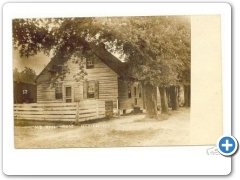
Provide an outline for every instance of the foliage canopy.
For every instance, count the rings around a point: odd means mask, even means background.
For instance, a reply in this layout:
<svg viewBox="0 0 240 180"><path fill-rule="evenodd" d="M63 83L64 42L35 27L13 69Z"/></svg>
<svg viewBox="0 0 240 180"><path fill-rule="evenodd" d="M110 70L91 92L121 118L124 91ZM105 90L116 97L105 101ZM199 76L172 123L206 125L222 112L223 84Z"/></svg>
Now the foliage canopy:
<svg viewBox="0 0 240 180"><path fill-rule="evenodd" d="M107 50L116 54L127 63L129 63L129 76L134 79L140 80L145 84L150 84L154 86L166 86L184 84L190 84L191 54L191 42L190 18L186 16L150 16L146 17L112 17L90 18L57 18L35 19L13 19L13 44L14 48L19 50L21 56L33 56L40 52L44 52L48 56L52 50L54 57L62 59L62 64L72 57L74 57L75 61L81 67L79 72L75 79L81 79L87 73L83 71L82 56L86 58L92 55L94 49L92 45L99 45L104 44ZM58 78L53 78L55 82Z"/></svg>

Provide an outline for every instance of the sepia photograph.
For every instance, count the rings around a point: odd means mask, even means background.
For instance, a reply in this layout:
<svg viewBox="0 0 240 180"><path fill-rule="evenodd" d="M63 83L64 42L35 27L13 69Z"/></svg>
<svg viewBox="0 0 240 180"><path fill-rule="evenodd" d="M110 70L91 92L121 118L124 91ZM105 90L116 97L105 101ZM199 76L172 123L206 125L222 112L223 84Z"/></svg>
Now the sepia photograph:
<svg viewBox="0 0 240 180"><path fill-rule="evenodd" d="M5 175L173 175L227 175L231 173L232 156L227 158L220 152L222 137L231 135L234 127L231 116L231 100L232 26L232 8L230 4L223 3L101 3L7 3L3 5L3 30L2 43L3 47L2 90L2 101L3 171ZM225 141L226 146L233 143Z"/></svg>
<svg viewBox="0 0 240 180"><path fill-rule="evenodd" d="M191 16L177 15L179 16L169 15L165 16L135 16L105 17L17 18L12 20L13 63L14 135L14 144L16 149L99 147L145 147L190 145L191 77Z"/></svg>

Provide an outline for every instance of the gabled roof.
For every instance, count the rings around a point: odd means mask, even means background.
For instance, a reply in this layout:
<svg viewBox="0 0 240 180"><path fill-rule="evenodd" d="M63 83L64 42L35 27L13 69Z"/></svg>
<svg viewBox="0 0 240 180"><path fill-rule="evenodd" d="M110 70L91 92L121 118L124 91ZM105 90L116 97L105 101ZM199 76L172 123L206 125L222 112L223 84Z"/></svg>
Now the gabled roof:
<svg viewBox="0 0 240 180"><path fill-rule="evenodd" d="M128 67L127 63L124 63L117 58L108 51L105 49L105 45L103 43L99 45L98 46L94 44L90 44L91 50L92 48L94 52L97 57L109 67L120 76L126 76L127 71Z"/></svg>
<svg viewBox="0 0 240 180"><path fill-rule="evenodd" d="M127 74L128 64L122 62L117 58L105 49L105 45L103 43L99 45L94 45L96 44L89 43L89 47L93 50L94 54L104 63L121 77L123 77L127 76ZM61 66L58 66L64 62L65 61L61 61L62 57L58 56L60 57L54 56L51 60L47 65L37 77L35 81L37 82L41 82L44 81L44 78L40 78L45 74L49 74L50 75L61 70Z"/></svg>

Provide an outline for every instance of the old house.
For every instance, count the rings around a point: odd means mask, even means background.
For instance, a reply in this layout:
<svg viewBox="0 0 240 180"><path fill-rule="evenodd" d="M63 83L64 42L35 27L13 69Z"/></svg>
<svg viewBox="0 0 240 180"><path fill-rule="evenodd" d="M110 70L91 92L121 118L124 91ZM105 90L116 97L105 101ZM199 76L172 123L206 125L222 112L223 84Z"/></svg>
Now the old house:
<svg viewBox="0 0 240 180"><path fill-rule="evenodd" d="M80 70L78 64L74 64L70 59L63 63L70 69L70 73L66 74L64 79L57 84L54 88L49 87L48 81L49 81L53 73L59 71L59 67L63 66L61 59L57 58L53 58L45 68L41 72L36 79L37 87L37 103L46 102L62 102L69 103L74 102L89 101L97 99L107 101L113 101L113 108L115 112L126 113L131 111L135 108L136 109L143 109L143 95L141 86L138 82L130 83L126 80L128 79L127 74L128 65L122 62L105 49L103 46L94 46L93 50L94 54L91 58L83 59L85 69L87 73L85 77L87 81L81 82L77 82L74 77Z"/></svg>
<svg viewBox="0 0 240 180"><path fill-rule="evenodd" d="M14 104L31 103L36 103L37 99L37 88L35 84L29 83L24 82L14 81Z"/></svg>

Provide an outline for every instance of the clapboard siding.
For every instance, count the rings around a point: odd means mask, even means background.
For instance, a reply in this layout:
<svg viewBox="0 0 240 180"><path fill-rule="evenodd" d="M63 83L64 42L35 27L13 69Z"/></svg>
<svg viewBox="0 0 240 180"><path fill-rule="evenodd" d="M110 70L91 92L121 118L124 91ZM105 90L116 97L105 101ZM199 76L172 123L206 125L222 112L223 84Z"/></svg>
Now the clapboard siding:
<svg viewBox="0 0 240 180"><path fill-rule="evenodd" d="M40 84L38 84L37 87L37 102L46 101L50 101L55 100L55 89L53 88L51 88L47 85L49 84L42 83ZM61 101L60 99L59 101Z"/></svg>
<svg viewBox="0 0 240 180"><path fill-rule="evenodd" d="M84 93L82 92L80 87L82 86L79 84L75 84L74 87L74 102L80 102L82 94Z"/></svg>
<svg viewBox="0 0 240 180"><path fill-rule="evenodd" d="M99 82L99 99L104 100L112 100L113 102L113 107L116 108L117 106L118 88L118 75L104 63L100 60L96 58L94 60L94 68L90 69L86 69L87 73L88 73L87 77L86 77L88 81L94 80Z"/></svg>
<svg viewBox="0 0 240 180"><path fill-rule="evenodd" d="M119 101L119 109L123 110L124 109L132 109L136 106L142 108L143 108L143 100L142 91L141 94L141 98L139 94L141 90L141 88L139 88L138 83L132 83L129 88L127 82L125 80L119 79L118 82ZM128 90L130 89L131 91L131 98L128 98ZM134 87L136 87L136 95L135 97ZM137 98L137 104L135 104L135 98Z"/></svg>
<svg viewBox="0 0 240 180"><path fill-rule="evenodd" d="M85 69L87 73L86 77L85 77L87 81L92 81L90 80L98 81L99 85L99 99L102 100L112 100L114 108L118 107L117 106L118 88L118 77L117 73L116 73L104 63L102 61L95 57L94 60L94 68L90 69ZM66 64L68 67L71 73L67 73L62 83L63 83L63 102L65 102L66 93L65 92L65 88L66 86L70 86L72 88L72 92L73 96L72 102L78 102L83 100L84 99L83 92L83 83L81 82L76 82L74 78L74 74L75 76L79 71L79 69L78 64L73 63L70 59ZM55 89L53 88L46 88L47 85L43 83L44 84L39 84L37 87L37 101L56 101L55 96ZM43 79L49 79L49 74L43 74L40 76L44 76Z"/></svg>

